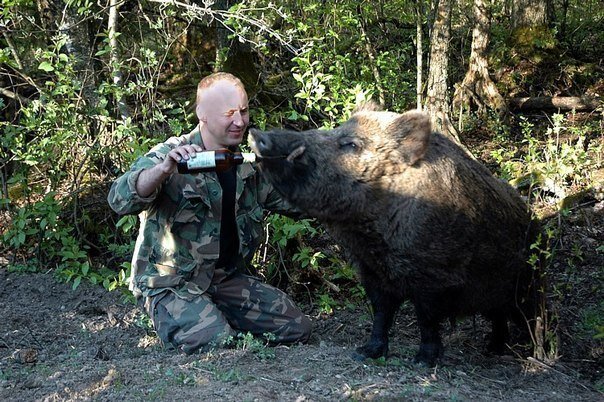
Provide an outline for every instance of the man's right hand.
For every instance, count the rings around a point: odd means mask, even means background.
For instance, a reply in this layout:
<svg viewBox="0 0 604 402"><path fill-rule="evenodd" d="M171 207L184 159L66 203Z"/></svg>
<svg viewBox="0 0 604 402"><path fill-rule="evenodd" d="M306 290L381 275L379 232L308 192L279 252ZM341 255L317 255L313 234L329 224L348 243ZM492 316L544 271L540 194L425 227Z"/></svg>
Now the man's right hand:
<svg viewBox="0 0 604 402"><path fill-rule="evenodd" d="M195 157L197 152L202 152L203 148L196 144L190 144L177 147L173 149L169 152L164 160L159 166L161 166L161 171L166 175L170 175L175 171L177 162L186 161L190 159Z"/></svg>
<svg viewBox="0 0 604 402"><path fill-rule="evenodd" d="M189 144L185 145L179 146L169 152L163 162L149 169L144 170L139 176L136 185L136 190L139 196L144 197L150 196L161 183L176 170L177 162L195 157L197 152L202 152L203 148L196 144Z"/></svg>

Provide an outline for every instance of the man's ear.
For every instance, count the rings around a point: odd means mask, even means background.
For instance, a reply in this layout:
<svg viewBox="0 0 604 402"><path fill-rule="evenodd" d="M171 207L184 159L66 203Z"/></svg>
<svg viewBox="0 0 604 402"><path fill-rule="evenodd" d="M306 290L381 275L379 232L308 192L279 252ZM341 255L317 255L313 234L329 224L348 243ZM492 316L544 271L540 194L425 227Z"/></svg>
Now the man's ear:
<svg viewBox="0 0 604 402"><path fill-rule="evenodd" d="M199 120L200 121L202 122L207 123L207 116L203 113L201 105L198 104L196 107L196 114Z"/></svg>

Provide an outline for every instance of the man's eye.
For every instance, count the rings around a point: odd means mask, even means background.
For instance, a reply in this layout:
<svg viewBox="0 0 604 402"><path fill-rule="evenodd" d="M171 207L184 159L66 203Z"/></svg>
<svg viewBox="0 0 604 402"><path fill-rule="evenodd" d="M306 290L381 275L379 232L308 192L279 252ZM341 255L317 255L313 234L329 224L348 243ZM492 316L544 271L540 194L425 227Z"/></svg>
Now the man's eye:
<svg viewBox="0 0 604 402"><path fill-rule="evenodd" d="M243 115L244 114L246 114L248 113L248 109L246 107L245 109L243 109L239 112Z"/></svg>

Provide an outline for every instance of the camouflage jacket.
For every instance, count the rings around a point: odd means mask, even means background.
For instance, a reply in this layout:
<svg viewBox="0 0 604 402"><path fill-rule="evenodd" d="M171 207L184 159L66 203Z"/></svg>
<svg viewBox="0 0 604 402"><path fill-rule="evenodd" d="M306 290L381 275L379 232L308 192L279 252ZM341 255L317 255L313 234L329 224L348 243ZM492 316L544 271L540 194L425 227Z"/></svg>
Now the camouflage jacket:
<svg viewBox="0 0 604 402"><path fill-rule="evenodd" d="M215 172L195 174L172 174L150 197L140 197L135 188L138 177L142 171L162 162L169 151L177 146L192 143L201 144L201 135L196 128L191 133L178 137L173 137L154 147L145 155L135 161L130 170L117 179L113 184L108 196L108 201L113 210L120 214L139 214L140 225L131 265L130 288L136 296L152 296L168 289L175 292L180 297L189 298L202 293L209 287L219 255L219 248L222 207L222 189ZM249 263L260 242L263 232L262 220L264 208L280 212L287 212L290 208L263 178L252 164L245 163L237 167L236 192L236 220L240 242L239 251L245 263Z"/></svg>

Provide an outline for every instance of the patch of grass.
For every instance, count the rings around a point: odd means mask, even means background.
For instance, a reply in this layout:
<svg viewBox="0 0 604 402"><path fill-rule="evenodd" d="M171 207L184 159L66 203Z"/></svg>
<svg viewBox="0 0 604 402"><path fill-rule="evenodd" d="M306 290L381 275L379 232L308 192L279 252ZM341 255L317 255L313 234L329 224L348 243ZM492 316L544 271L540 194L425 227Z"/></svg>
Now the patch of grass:
<svg viewBox="0 0 604 402"><path fill-rule="evenodd" d="M336 310L339 305L338 301L337 301L327 293L319 294L319 298L317 302L319 307L319 311L321 314L332 315L335 308Z"/></svg>
<svg viewBox="0 0 604 402"><path fill-rule="evenodd" d="M153 324L148 314L144 313L140 312L142 313L137 314L134 324L135 326L145 330L148 336L149 335L155 335L155 330L154 332Z"/></svg>
<svg viewBox="0 0 604 402"><path fill-rule="evenodd" d="M595 388L598 392L603 393L604 393L604 378L601 379L596 381L594 385Z"/></svg>
<svg viewBox="0 0 604 402"><path fill-rule="evenodd" d="M236 384L243 380L244 376L241 371L235 368L232 368L224 371L217 369L213 369L213 374L217 380L223 382Z"/></svg>
<svg viewBox="0 0 604 402"><path fill-rule="evenodd" d="M366 364L382 367L406 367L409 365L404 360L399 358L393 357L387 359L383 357L380 357L375 359L366 359Z"/></svg>
<svg viewBox="0 0 604 402"><path fill-rule="evenodd" d="M29 264L19 264L21 263L12 264L8 265L8 272L16 272L20 273L33 272L37 272L37 262L32 263L31 261Z"/></svg>
<svg viewBox="0 0 604 402"><path fill-rule="evenodd" d="M143 399L148 400L163 400L166 396L166 385L162 384L157 384L155 387L149 388L148 392L144 392Z"/></svg>
<svg viewBox="0 0 604 402"><path fill-rule="evenodd" d="M258 338L249 332L245 334L240 333L234 338L230 337L224 342L226 346L232 345L237 349L248 352L253 354L262 360L269 360L275 358L275 349L268 345L276 339L275 335L270 333L263 334L262 338Z"/></svg>
<svg viewBox="0 0 604 402"><path fill-rule="evenodd" d="M604 301L600 301L600 303L590 307L585 308L581 313L580 321L577 324L578 330L582 337L587 338L604 339Z"/></svg>
<svg viewBox="0 0 604 402"><path fill-rule="evenodd" d="M182 371L176 372L171 368L168 368L165 373L166 377L170 378L173 383L177 385L183 386L193 386L197 384L197 380L196 376L190 374Z"/></svg>

